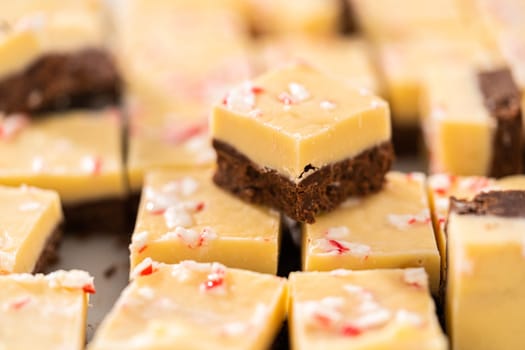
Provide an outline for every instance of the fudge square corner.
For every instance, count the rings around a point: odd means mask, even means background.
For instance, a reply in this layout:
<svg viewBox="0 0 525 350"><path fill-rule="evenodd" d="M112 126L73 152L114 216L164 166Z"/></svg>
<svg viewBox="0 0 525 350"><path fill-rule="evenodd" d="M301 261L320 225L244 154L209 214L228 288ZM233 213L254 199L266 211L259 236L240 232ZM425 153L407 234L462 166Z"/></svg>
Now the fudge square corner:
<svg viewBox="0 0 525 350"><path fill-rule="evenodd" d="M214 176L214 183L249 202L270 206L301 222L314 222L316 214L333 210L349 196L369 194L381 190L386 172L390 169L394 156L391 140L390 114L388 104L365 89L360 89L328 77L305 64L293 64L271 71L251 81L241 84L229 92L220 103L215 106L212 113L210 127L214 147L217 153L217 170Z"/></svg>

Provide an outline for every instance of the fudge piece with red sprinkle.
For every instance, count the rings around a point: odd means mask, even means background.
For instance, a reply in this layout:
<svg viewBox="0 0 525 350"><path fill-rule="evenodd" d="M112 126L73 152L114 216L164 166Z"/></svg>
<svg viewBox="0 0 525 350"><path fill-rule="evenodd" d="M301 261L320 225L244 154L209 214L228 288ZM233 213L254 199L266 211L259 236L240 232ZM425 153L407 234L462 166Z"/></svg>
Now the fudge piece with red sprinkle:
<svg viewBox="0 0 525 350"><path fill-rule="evenodd" d="M437 294L440 280L440 257L435 240L426 190L426 177L420 173L407 173L389 172L386 176L386 182L381 192L362 198L353 198L345 202L332 212L319 216L314 224L303 224L303 271L327 271L339 268L356 270L386 268L424 267L429 275L432 293Z"/></svg>
<svg viewBox="0 0 525 350"><path fill-rule="evenodd" d="M290 275L290 317L289 321L292 349L354 349L358 350L381 349L403 350L407 349L434 350L447 349L447 342L440 328L435 312L434 304L428 289L428 277L423 268L407 269L372 270L364 271L335 270L331 272L295 272Z"/></svg>

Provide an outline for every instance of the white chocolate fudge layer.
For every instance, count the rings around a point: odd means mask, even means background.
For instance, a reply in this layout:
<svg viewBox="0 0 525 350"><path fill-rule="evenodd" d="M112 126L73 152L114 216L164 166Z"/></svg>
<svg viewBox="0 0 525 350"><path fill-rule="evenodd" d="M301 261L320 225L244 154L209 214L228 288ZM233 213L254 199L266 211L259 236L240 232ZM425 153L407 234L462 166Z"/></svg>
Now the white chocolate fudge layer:
<svg viewBox="0 0 525 350"><path fill-rule="evenodd" d="M10 115L0 119L0 184L16 186L24 184L57 191L65 205L106 198L123 197L125 193L123 173L119 114L114 109L97 112L76 111L53 115L33 121L21 114Z"/></svg>
<svg viewBox="0 0 525 350"><path fill-rule="evenodd" d="M391 135L389 109L385 101L355 88L349 87L342 82L325 76L309 66L303 65L294 65L272 71L250 82L246 82L230 92L219 105L214 108L211 119L211 133L213 138L228 144L257 164L262 168L270 168L293 181L298 181L307 164L319 168L328 164L354 157L365 151L390 140Z"/></svg>
<svg viewBox="0 0 525 350"><path fill-rule="evenodd" d="M372 64L368 46L365 41L359 38L322 38L296 35L282 38L270 38L265 41L260 51L263 60L261 64L265 70L296 62L307 62L324 73L338 79L343 80L353 86L369 90L377 94L381 92L377 75Z"/></svg>
<svg viewBox="0 0 525 350"><path fill-rule="evenodd" d="M426 191L424 175L419 173L404 174L390 171L386 177L386 182L381 192L362 198L352 198L332 212L317 217L315 224L303 224L303 269L309 271L329 271L334 269L343 268L355 270L385 268L424 267L430 276L431 289L434 294L438 293L440 277L440 256L435 241Z"/></svg>
<svg viewBox="0 0 525 350"><path fill-rule="evenodd" d="M487 200L479 196L472 202L456 202L449 216L447 227L448 236L447 299L447 327L451 337L451 344L454 349L521 349L525 341L521 326L525 320L525 315L521 312L525 307L525 286L522 278L525 274L524 263L525 222L523 209L525 205L525 191L514 191L512 195L499 191L498 200L494 198L495 191L483 194ZM465 210L473 211L467 214Z"/></svg>
<svg viewBox="0 0 525 350"><path fill-rule="evenodd" d="M480 68L491 68L502 62L502 58L495 54L493 49L473 35L463 34L457 34L453 36L419 37L413 37L398 41L388 41L378 44L379 62L385 84L385 92L388 97L391 106L394 123L400 126L414 126L419 124L420 114L420 104L421 86L427 73L436 71L440 72L448 68L451 64L455 65L461 62Z"/></svg>
<svg viewBox="0 0 525 350"><path fill-rule="evenodd" d="M194 107L189 105L165 110L159 109L155 106L134 100L129 102L130 128L128 142L126 169L130 188L134 192L138 192L142 187L145 173L150 170L172 170L196 167L210 167L215 161L215 153L211 145L211 141L209 136L208 119L206 115L202 113L202 106Z"/></svg>
<svg viewBox="0 0 525 350"><path fill-rule="evenodd" d="M424 84L421 113L424 117L424 128L426 142L430 152L430 172L445 172L457 175L465 175L482 176L490 174L493 155L493 134L496 128L496 120L490 114L484 104L483 97L478 84L477 74L474 70L463 67L450 67L446 72L436 71L426 76ZM458 90L462 93L453 93Z"/></svg>
<svg viewBox="0 0 525 350"><path fill-rule="evenodd" d="M136 267L134 280L123 292L113 309L103 322L89 347L92 350L184 349L268 349L285 316L286 308L286 280L278 277L228 268L218 263L208 264L185 261L176 265L167 265L154 262L149 259Z"/></svg>
<svg viewBox="0 0 525 350"><path fill-rule="evenodd" d="M494 190L525 190L525 176L521 175L510 176L499 179L473 176L467 177L455 176L447 174L433 174L428 179L428 186L434 229L438 246L442 259L442 266L445 267L447 254L446 245L447 237L445 233L445 225L449 210L450 197L454 197L460 199L470 200L479 193Z"/></svg>
<svg viewBox="0 0 525 350"><path fill-rule="evenodd" d="M430 0L345 0L350 2L350 6L355 14L358 23L362 31L370 38L375 41L392 40L397 40L402 39L416 32L428 35L436 33L445 33L454 35L461 31L464 20L457 0L444 0L437 2Z"/></svg>
<svg viewBox="0 0 525 350"><path fill-rule="evenodd" d="M441 330L436 316L434 303L428 292L427 276L422 268L404 269L357 271L338 270L327 272L291 273L290 278L290 317L289 321L292 349L308 350L313 349L398 350L430 350L447 349L447 341Z"/></svg>
<svg viewBox="0 0 525 350"><path fill-rule="evenodd" d="M231 267L243 268L266 273L276 273L277 269L280 229L279 214L273 210L248 204L215 186L212 181L213 168L201 169L195 168L190 170L150 172L146 177L138 216L130 247L132 268L148 257L160 262L174 263L189 259L204 262L216 261Z"/></svg>
<svg viewBox="0 0 525 350"><path fill-rule="evenodd" d="M248 0L250 7L250 17L257 32L263 34L279 34L302 33L313 35L332 35L340 29L340 2L336 0L289 0L285 1L273 0Z"/></svg>
<svg viewBox="0 0 525 350"><path fill-rule="evenodd" d="M19 350L25 350L35 348L35 343L38 349L47 350L67 349L74 350L84 349L85 339L86 318L88 303L87 294L94 293L93 278L83 271L73 270L71 271L58 271L45 276L43 275L16 274L0 276L0 349Z"/></svg>
<svg viewBox="0 0 525 350"><path fill-rule="evenodd" d="M208 113L212 103L221 98L231 86L250 77L251 71L248 55L247 31L237 13L213 7L209 1L131 1L123 7L124 14L118 27L120 42L118 55L128 86L128 93L139 96L146 106L152 106L173 113L171 109L190 103L199 104L203 113ZM155 113L149 118L156 118Z"/></svg>
<svg viewBox="0 0 525 350"><path fill-rule="evenodd" d="M104 41L104 37L101 7L98 1L72 1L67 4L54 0L25 0L16 2L6 2L0 5L0 18L5 24L0 30L0 79L22 70L41 56L50 53L61 53L79 50L84 48L101 47Z"/></svg>
<svg viewBox="0 0 525 350"><path fill-rule="evenodd" d="M0 275L6 273L30 273L34 271L35 266L44 250L48 240L60 224L63 218L60 200L57 193L52 191L47 191L25 186L18 188L0 186Z"/></svg>

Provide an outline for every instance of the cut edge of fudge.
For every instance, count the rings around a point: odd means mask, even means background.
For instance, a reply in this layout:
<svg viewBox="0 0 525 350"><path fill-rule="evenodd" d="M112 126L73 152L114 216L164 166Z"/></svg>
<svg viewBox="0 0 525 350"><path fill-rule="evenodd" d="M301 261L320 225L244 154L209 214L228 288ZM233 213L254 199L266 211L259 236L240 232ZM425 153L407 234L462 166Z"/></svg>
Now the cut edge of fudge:
<svg viewBox="0 0 525 350"><path fill-rule="evenodd" d="M297 184L275 170L261 167L230 145L217 139L213 139L213 146L217 153L217 162L218 166L213 179L218 186L227 190L244 200L252 203L268 205L280 210L293 219L303 222L314 223L316 214L333 210L350 196L362 196L379 191L383 185L386 173L390 168L394 159L393 146L389 140L366 150L354 157L326 165L320 168L306 166L301 179Z"/></svg>
<svg viewBox="0 0 525 350"><path fill-rule="evenodd" d="M96 48L88 48L69 53L49 53L42 55L22 71L0 79L0 111L7 114L20 112L25 113L37 113L79 107L99 108L119 102L122 83L115 62L109 53L102 49Z"/></svg>
<svg viewBox="0 0 525 350"><path fill-rule="evenodd" d="M55 263L59 260L59 248L61 243L61 239L63 234L63 223L59 223L44 244L43 248L33 270L33 273L43 273L51 265Z"/></svg>
<svg viewBox="0 0 525 350"><path fill-rule="evenodd" d="M521 99L520 91L513 78L511 72L508 68L502 68L494 70L478 72L478 81L484 104L490 115L496 120L496 128L494 132L493 143L493 152L490 172L490 176L497 177L521 173L522 169L522 122Z"/></svg>

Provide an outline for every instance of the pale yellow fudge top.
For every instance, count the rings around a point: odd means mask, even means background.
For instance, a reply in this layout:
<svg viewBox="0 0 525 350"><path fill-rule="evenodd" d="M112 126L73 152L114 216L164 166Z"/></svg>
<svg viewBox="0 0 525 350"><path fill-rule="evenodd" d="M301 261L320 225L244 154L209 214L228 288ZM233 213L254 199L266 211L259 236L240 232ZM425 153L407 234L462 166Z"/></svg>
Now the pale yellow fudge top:
<svg viewBox="0 0 525 350"><path fill-rule="evenodd" d="M339 30L340 24L340 3L336 0L289 0L285 1L273 0L249 0L250 7L250 17L257 31L266 34L281 34L300 33L314 35L333 35Z"/></svg>
<svg viewBox="0 0 525 350"><path fill-rule="evenodd" d="M294 62L306 62L334 78L346 81L353 86L370 90L376 94L381 93L377 75L372 64L368 46L365 41L359 38L325 38L297 35L280 38L268 38L263 44L260 50L262 56L264 69L270 69Z"/></svg>
<svg viewBox="0 0 525 350"><path fill-rule="evenodd" d="M446 339L441 330L435 312L435 307L428 291L427 276L423 268L407 269L372 270L364 271L335 270L331 272L295 272L290 275L291 317L290 321L292 349L375 349L447 349Z"/></svg>
<svg viewBox="0 0 525 350"><path fill-rule="evenodd" d="M59 271L46 275L15 274L0 276L0 350L25 350L35 348L46 350L84 350L87 306L87 293L94 293L93 279L87 272L76 270L69 271Z"/></svg>
<svg viewBox="0 0 525 350"><path fill-rule="evenodd" d="M124 14L120 20L118 28L119 44L118 57L128 84L128 91L143 99L147 105L170 110L175 106L190 103L197 103L203 106L203 110L209 111L213 102L221 98L229 87L238 82L250 78L251 68L248 58L248 33L237 13L210 5L217 2L201 1L131 1L122 8Z"/></svg>
<svg viewBox="0 0 525 350"><path fill-rule="evenodd" d="M110 109L96 112L76 111L51 115L31 121L27 116L16 114L0 117L0 184L15 185L26 184L43 188L56 190L65 204L124 195L124 182L121 156L120 116L117 111Z"/></svg>
<svg viewBox="0 0 525 350"><path fill-rule="evenodd" d="M29 273L33 272L35 265L43 251L47 240L61 222L63 218L60 200L56 192L43 190L31 187L23 186L19 188L0 186L0 273Z"/></svg>
<svg viewBox="0 0 525 350"><path fill-rule="evenodd" d="M417 124L419 119L419 102L420 88L427 74L435 71L440 72L449 69L450 65L462 64L481 69L489 69L502 64L503 58L497 53L497 49L479 39L479 37L470 32L466 33L461 32L450 36L443 36L439 35L427 37L413 36L400 40L392 40L383 42L378 45L378 53L380 67L385 83L385 89L391 103L392 112L396 122L402 124Z"/></svg>
<svg viewBox="0 0 525 350"><path fill-rule="evenodd" d="M53 52L68 52L85 48L100 47L104 41L103 25L100 4L96 1L68 1L64 7L64 1L50 0L24 0L22 1L5 1L0 4L0 17L4 25L0 27L0 79L19 72L41 56Z"/></svg>
<svg viewBox="0 0 525 350"><path fill-rule="evenodd" d="M455 197L459 199L465 199L470 200L481 192L493 190L525 190L525 176L521 175L517 175L505 177L498 179L476 176L457 176L446 174L435 174L428 177L428 184L434 217L437 222L437 228L440 234L444 235L444 228L446 220L448 214L450 197Z"/></svg>
<svg viewBox="0 0 525 350"><path fill-rule="evenodd" d="M492 160L492 139L495 128L495 120L485 106L476 71L470 67L459 65L455 67L449 65L446 71L437 70L431 73L426 74L423 82L421 104L421 114L424 119L424 128L427 145L431 151L430 160L430 168L432 173L449 172L459 175L476 175L481 176L489 173ZM459 135L466 133L473 139L477 140L475 145L467 143ZM461 90L461 94L452 92Z"/></svg>
<svg viewBox="0 0 525 350"><path fill-rule="evenodd" d="M148 259L135 268L134 280L123 292L113 309L103 322L89 347L90 350L144 349L157 350L166 350L176 348L187 349L267 349L273 339L274 334L284 319L284 300L286 292L286 280L275 276L228 268L218 263L199 263L187 261L174 265L161 264Z"/></svg>
<svg viewBox="0 0 525 350"><path fill-rule="evenodd" d="M212 137L228 144L260 166L273 169L294 181L298 181L306 165L319 167L356 156L362 152L390 140L391 133L389 109L385 101L362 90L347 86L344 82L327 77L310 66L303 64L296 64L271 71L250 82L245 82L234 89L213 109L210 126Z"/></svg>
<svg viewBox="0 0 525 350"><path fill-rule="evenodd" d="M307 244L305 253L309 255L326 255L353 254L362 256L403 254L410 252L417 252L439 256L433 234L428 201L425 189L425 176L420 173L407 173L389 172L386 176L386 182L382 191L363 198L352 198L342 204L338 209L318 217L314 224L304 224L303 228Z"/></svg>
<svg viewBox="0 0 525 350"><path fill-rule="evenodd" d="M401 39L414 32L429 33L456 33L460 31L464 22L463 14L461 13L461 9L456 0L444 0L437 2L429 0L347 0L355 14L360 26L370 39L377 40Z"/></svg>
<svg viewBox="0 0 525 350"><path fill-rule="evenodd" d="M272 241L278 239L279 229L279 214L271 209L248 204L215 186L212 180L214 168L194 168L185 170L161 171L154 171L147 174L136 224L130 248L132 260L140 258L140 253L147 249L148 244L167 241L182 242L189 247L194 249L205 248L212 240L253 240Z"/></svg>

